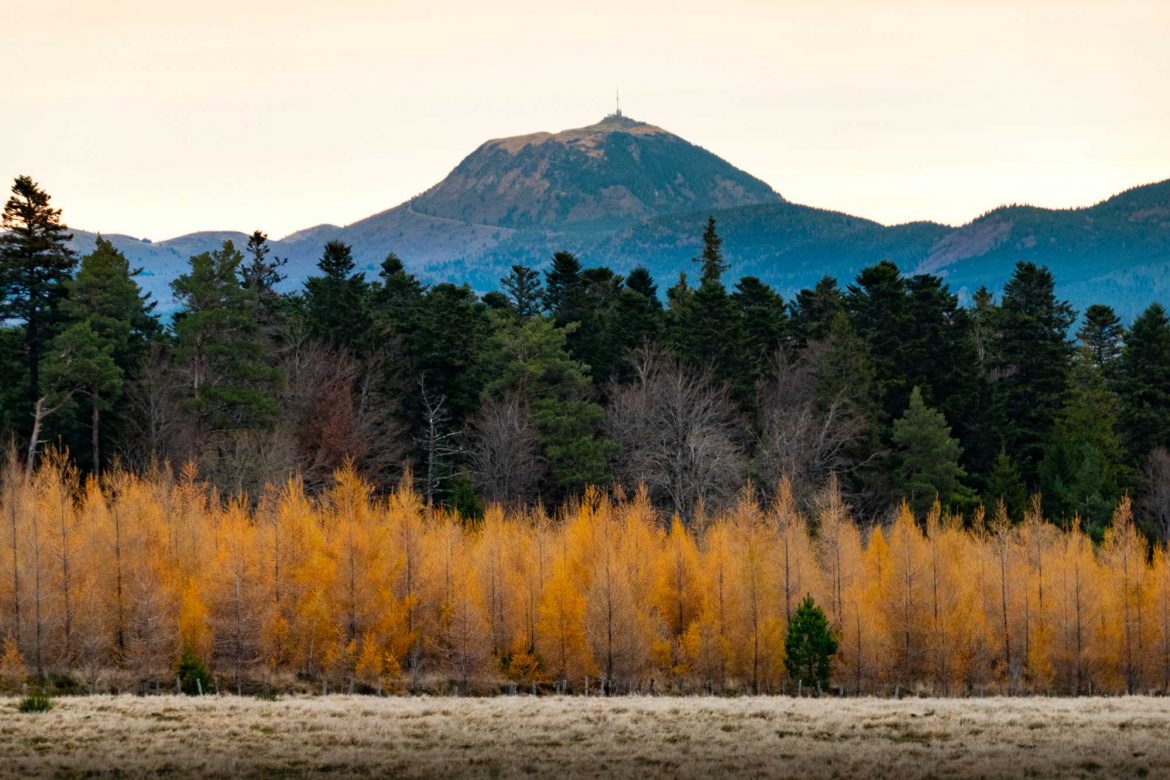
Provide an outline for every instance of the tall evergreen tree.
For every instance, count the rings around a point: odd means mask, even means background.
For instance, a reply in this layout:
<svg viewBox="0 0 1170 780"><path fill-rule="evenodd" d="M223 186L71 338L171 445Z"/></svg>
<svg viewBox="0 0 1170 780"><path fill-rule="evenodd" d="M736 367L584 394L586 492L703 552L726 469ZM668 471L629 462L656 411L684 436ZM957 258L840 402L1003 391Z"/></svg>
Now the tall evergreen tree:
<svg viewBox="0 0 1170 780"><path fill-rule="evenodd" d="M787 312L782 297L758 278L749 276L739 280L732 298L739 311L743 326L745 346L745 364L750 367L753 381L761 377L765 367L787 338Z"/></svg>
<svg viewBox="0 0 1170 780"><path fill-rule="evenodd" d="M415 386L422 379L432 397L445 399L445 408L454 424L460 424L477 408L484 381L483 358L492 327L486 309L470 287L444 283L428 288L422 300L411 339L410 353L415 373ZM407 398L413 419L420 419L422 411L414 407L415 399Z"/></svg>
<svg viewBox="0 0 1170 780"><path fill-rule="evenodd" d="M729 266L724 260L722 249L722 240L717 232L715 219L712 215L708 220L703 236L703 250L701 256L693 261L701 265L700 283L706 283L721 284L722 274L728 270Z"/></svg>
<svg viewBox="0 0 1170 780"><path fill-rule="evenodd" d="M903 494L917 513L924 514L937 497L944 508L961 509L973 502L973 493L962 483L966 475L960 464L961 446L951 433L944 416L939 412L926 406L919 388L915 387L911 393L908 406L903 416L894 423L893 441L896 447L896 477Z"/></svg>
<svg viewBox="0 0 1170 780"><path fill-rule="evenodd" d="M984 507L995 507L1002 501L1010 518L1018 520L1022 517L1029 497L1017 464L1006 451L1001 449L996 456L993 466L985 481L985 487L982 494Z"/></svg>
<svg viewBox="0 0 1170 780"><path fill-rule="evenodd" d="M493 377L485 389L497 398L510 397L518 399L524 408L530 409L538 430L550 473L560 490L576 491L590 484L604 484L608 481L607 460L612 445L599 434L605 412L591 400L587 366L575 360L568 353L566 336L576 325L558 329L549 319L539 317L503 325L493 335L489 360L489 375Z"/></svg>
<svg viewBox="0 0 1170 780"><path fill-rule="evenodd" d="M826 275L820 279L812 289L804 289L798 293L793 306L792 323L793 340L799 347L811 341L827 338L839 313L843 312L844 306L842 296L835 279Z"/></svg>
<svg viewBox="0 0 1170 780"><path fill-rule="evenodd" d="M279 298L276 288L286 277L279 270L287 264L287 259L274 256L270 259L271 248L268 242L268 235L257 229L249 238L245 249L246 261L241 266L242 285L254 293L259 303L267 309L274 309Z"/></svg>
<svg viewBox="0 0 1170 780"><path fill-rule="evenodd" d="M96 372L91 372L82 392L90 401L89 417L92 466L95 472L101 468L101 414L119 403L123 386L135 374L145 354L148 342L159 335L160 325L153 315L155 305L133 279L134 273L124 255L108 241L98 235L94 251L82 258L76 276L68 282L69 295L61 308L70 326L60 334L61 344L54 342L54 352L58 355L82 354L86 352L108 354L113 363L111 375L98 377ZM70 372L61 366L59 357L53 357L53 366L59 377Z"/></svg>
<svg viewBox="0 0 1170 780"><path fill-rule="evenodd" d="M543 290L538 272L524 265L516 264L511 266L509 274L500 280L500 284L507 296L511 306L518 316L523 319L536 315L540 312Z"/></svg>
<svg viewBox="0 0 1170 780"><path fill-rule="evenodd" d="M1049 516L1070 523L1075 516L1081 517L1087 530L1099 539L1110 521L1124 482L1122 448L1115 429L1117 417L1117 398L1108 388L1097 366L1088 358L1075 364L1070 379L1070 389L1063 407L1055 422L1038 469L1040 490Z"/></svg>
<svg viewBox="0 0 1170 780"><path fill-rule="evenodd" d="M40 396L40 363L46 347L57 331L61 318L59 307L67 293L66 284L76 266L76 257L67 245L72 236L61 221L61 211L50 206L50 196L29 177L20 175L14 182L0 222L0 319L11 319L22 323L27 386L26 401L31 406Z"/></svg>
<svg viewBox="0 0 1170 780"><path fill-rule="evenodd" d="M668 343L679 356L695 365L711 370L715 377L731 386L741 404L750 406L753 387L752 371L746 366L744 326L735 302L725 289L721 277L727 267L722 258L721 240L715 230L715 222L710 218L704 238L703 256L695 260L702 264L700 286L691 292L684 287L672 291L668 316ZM685 277L679 283L685 285Z"/></svg>
<svg viewBox="0 0 1170 780"><path fill-rule="evenodd" d="M545 282L542 297L545 310L554 316L558 322L565 323L579 319L579 307L583 304L584 286L580 261L571 252L555 252L551 267L545 273Z"/></svg>
<svg viewBox="0 0 1170 780"><path fill-rule="evenodd" d="M1095 365L1102 369L1108 369L1120 355L1123 343L1124 329L1120 319L1111 307L1103 304L1093 304L1085 310L1083 323L1076 335L1079 340L1087 349Z"/></svg>
<svg viewBox="0 0 1170 780"><path fill-rule="evenodd" d="M1035 484L1037 466L1043 455L1043 448L1053 423L1064 403L1073 353L1068 331L1076 316L1069 303L1056 299L1054 278L1048 269L1020 261L1005 288L1001 303L995 314L995 359L999 377L999 388L1007 423L1006 446L1019 461L1026 483Z"/></svg>
<svg viewBox="0 0 1170 780"><path fill-rule="evenodd" d="M185 401L195 420L194 429L195 446L200 449L219 432L268 426L280 411L273 391L278 375L255 349L254 293L241 284L239 270L244 258L229 240L220 249L191 257L189 271L171 283L180 310L175 316L176 357L186 368L189 384Z"/></svg>
<svg viewBox="0 0 1170 780"><path fill-rule="evenodd" d="M305 283L305 298L307 318L310 332L323 341L345 349L356 355L361 355L368 344L370 335L370 323L366 303L367 286L363 274L356 272L351 247L337 239L326 244L318 264L321 275L308 278Z"/></svg>
<svg viewBox="0 0 1170 780"><path fill-rule="evenodd" d="M1136 318L1127 334L1117 367L1120 402L1119 409L1119 429L1132 466L1141 464L1151 450L1158 446L1170 447L1170 321L1163 306L1155 302Z"/></svg>
<svg viewBox="0 0 1170 780"><path fill-rule="evenodd" d="M43 356L41 369L47 391L47 399L37 404L37 423L41 423L48 411L59 412L75 404L79 394L87 401L91 418L91 453L93 472L99 474L101 463L100 436L100 414L109 409L122 392L125 374L114 358L114 342L99 335L87 320L79 320L56 335ZM40 425L37 424L29 450L28 465L33 465Z"/></svg>

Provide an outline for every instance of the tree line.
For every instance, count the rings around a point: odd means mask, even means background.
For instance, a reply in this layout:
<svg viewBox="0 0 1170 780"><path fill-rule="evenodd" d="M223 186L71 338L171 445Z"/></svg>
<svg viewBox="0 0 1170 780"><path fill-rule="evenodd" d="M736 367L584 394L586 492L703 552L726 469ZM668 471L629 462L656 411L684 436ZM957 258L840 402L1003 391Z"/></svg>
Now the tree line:
<svg viewBox="0 0 1170 780"><path fill-rule="evenodd" d="M68 248L69 235L48 195L29 177L19 177L4 210L0 252L0 373L0 425L30 468L47 442L68 449L86 472L98 474L112 462L132 467L191 463L224 494L253 494L296 473L311 493L323 489L347 461L380 492L393 488L408 466L425 501L477 519L488 505L558 505L592 487L647 485L652 504L684 519L725 506L749 483L767 501L785 475L804 508L833 476L861 518L884 518L903 496L921 515L937 497L944 509L968 516L1002 500L1017 521L1037 491L1046 515L1067 526L1078 520L1099 541L1121 496L1131 494L1142 530L1165 540L1170 525L1170 321L1160 303L1151 306L1127 327L1106 304L1092 305L1080 316L1056 296L1054 276L1043 267L1021 262L999 295L977 289L965 306L938 275L905 275L890 261L865 268L844 288L830 277L788 299L751 276L726 287L727 264L713 218L704 235L694 284L684 272L664 295L645 268L621 275L559 251L544 272L518 264L486 295L452 283L424 284L391 252L373 280L356 270L350 247L336 240L325 245L317 270L297 292L281 292L282 266L263 234L190 258L187 271L172 283L175 313L165 322L141 290L125 257L100 236L93 252L79 259Z"/></svg>
<svg viewBox="0 0 1170 780"><path fill-rule="evenodd" d="M749 489L716 513L698 512L688 523L655 510L645 487L630 496L589 489L551 515L541 508L505 510L493 504L477 522L426 502L410 477L381 497L349 467L313 498L298 478L266 489L254 502L224 499L190 467L177 476L162 467L144 476L118 468L85 480L67 458L52 454L32 474L11 463L4 472L0 566L0 683L17 689L30 675L64 691L167 691L190 684L191 692L348 691L352 692L457 691L796 693L814 686L849 695L1040 693L1062 695L1170 691L1170 558L1163 543L1151 546L1135 524L1128 498L1115 507L1099 546L1077 525L1064 529L1045 519L1037 499L1014 524L1003 506L965 520L934 505L920 516L903 502L887 524L860 525L832 477L805 513L786 479L766 505Z"/></svg>

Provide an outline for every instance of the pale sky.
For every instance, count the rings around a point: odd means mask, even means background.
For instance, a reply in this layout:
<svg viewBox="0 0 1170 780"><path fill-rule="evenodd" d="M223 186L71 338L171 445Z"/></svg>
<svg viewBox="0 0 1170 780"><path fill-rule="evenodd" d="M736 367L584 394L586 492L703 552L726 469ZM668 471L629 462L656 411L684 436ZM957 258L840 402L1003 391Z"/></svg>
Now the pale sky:
<svg viewBox="0 0 1170 780"><path fill-rule="evenodd" d="M275 237L322 222L345 224L395 205L435 183L486 138L589 125L611 111L616 86L626 114L676 132L769 183L788 199L894 223L920 218L959 224L1008 201L1058 207L1089 204L1131 186L1170 177L1170 2L1056 0L740 2L372 2L101 0L0 0L0 182L28 173L45 186L71 226L159 239L203 229L265 230Z"/></svg>

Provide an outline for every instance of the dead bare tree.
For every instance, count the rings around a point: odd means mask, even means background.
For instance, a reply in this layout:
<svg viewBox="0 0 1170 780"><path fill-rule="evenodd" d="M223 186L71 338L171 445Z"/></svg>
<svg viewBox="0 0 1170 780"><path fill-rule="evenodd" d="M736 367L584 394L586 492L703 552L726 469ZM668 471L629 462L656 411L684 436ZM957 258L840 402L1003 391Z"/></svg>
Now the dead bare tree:
<svg viewBox="0 0 1170 780"><path fill-rule="evenodd" d="M498 400L491 397L485 401L472 427L471 470L476 488L487 501L505 505L526 503L535 497L538 484L545 466L540 453L538 433L525 404L518 397L511 396Z"/></svg>
<svg viewBox="0 0 1170 780"><path fill-rule="evenodd" d="M427 389L425 375L420 374L418 379L423 416L423 425L422 432L417 441L422 450L425 461L423 492L427 507L432 506L436 495L440 492L443 480L460 475L441 473L442 463L464 453L458 441L458 432L450 427L450 416L444 408L446 397L442 395L432 395Z"/></svg>
<svg viewBox="0 0 1170 780"><path fill-rule="evenodd" d="M805 507L832 476L847 477L870 464L878 454L871 452L859 458L857 446L867 432L866 418L855 411L845 389L830 397L822 397L820 375L825 351L824 344L813 342L795 362L783 351L778 351L770 362L768 373L758 389L758 421L754 468L764 486L775 486L785 475L791 480L798 499Z"/></svg>
<svg viewBox="0 0 1170 780"><path fill-rule="evenodd" d="M708 376L653 347L634 349L629 358L636 380L627 386L611 386L606 425L608 435L620 445L615 461L615 476L626 485L646 484L652 498L689 520L700 502L710 510L733 498L740 488L748 462L741 443L743 428L727 388L714 383Z"/></svg>
<svg viewBox="0 0 1170 780"><path fill-rule="evenodd" d="M383 371L383 359L379 354L364 362L358 361L344 351L294 334L282 365L285 380L280 399L296 442L296 459L307 486L321 488L347 459L351 459L363 476L381 487L391 484L402 459L401 427L395 419L393 405L378 389L378 379Z"/></svg>
<svg viewBox="0 0 1170 780"><path fill-rule="evenodd" d="M1139 507L1142 514L1157 530L1160 538L1163 542L1170 541L1170 452L1164 447L1156 447L1149 455L1141 471L1141 488L1139 496Z"/></svg>
<svg viewBox="0 0 1170 780"><path fill-rule="evenodd" d="M126 386L126 413L121 415L120 422L127 427L129 434L125 438L128 443L120 454L130 463L140 467L169 460L177 462L188 458L190 453L175 451L174 443L181 414L179 380L172 366L168 349L157 344L151 346L150 351L139 368L136 376Z"/></svg>

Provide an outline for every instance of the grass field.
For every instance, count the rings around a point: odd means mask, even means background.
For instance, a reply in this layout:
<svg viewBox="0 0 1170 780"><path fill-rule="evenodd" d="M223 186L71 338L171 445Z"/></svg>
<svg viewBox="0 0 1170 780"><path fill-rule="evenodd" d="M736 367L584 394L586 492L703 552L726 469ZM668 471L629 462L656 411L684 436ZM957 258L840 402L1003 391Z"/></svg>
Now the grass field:
<svg viewBox="0 0 1170 780"><path fill-rule="evenodd" d="M334 697L281 699L94 696L58 699L49 713L19 714L16 699L0 699L0 773L4 776L186 776L295 776L322 773L344 776L707 776L886 777L1170 777L1170 700L1153 698L1023 699L964 699L618 698L503 697L486 699Z"/></svg>

